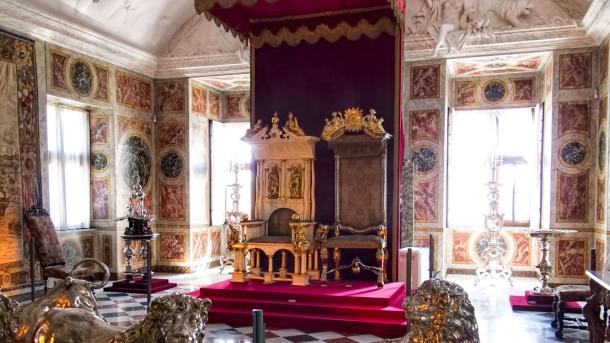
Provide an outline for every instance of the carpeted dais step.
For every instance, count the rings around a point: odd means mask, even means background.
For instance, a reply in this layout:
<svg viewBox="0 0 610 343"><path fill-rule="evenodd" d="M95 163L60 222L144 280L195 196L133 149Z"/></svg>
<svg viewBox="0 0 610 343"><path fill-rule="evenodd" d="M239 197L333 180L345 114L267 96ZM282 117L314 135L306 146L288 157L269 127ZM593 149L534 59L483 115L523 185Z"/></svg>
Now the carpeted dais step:
<svg viewBox="0 0 610 343"><path fill-rule="evenodd" d="M547 312L553 312L552 304L545 303L541 303L537 304L528 302L527 297L525 296L512 295L508 298L510 303L513 311L524 311ZM565 311L567 313L582 313L582 309L580 305L576 302L566 302Z"/></svg>
<svg viewBox="0 0 610 343"><path fill-rule="evenodd" d="M224 323L235 326L249 326L252 322L252 309L263 309L265 324L271 328L292 328L313 331L323 331L331 329L335 331L358 334L371 334L387 338L394 338L404 336L406 332L406 322L402 305L405 294L405 287L403 283L389 283L379 290L374 283L359 281L330 282L326 288L317 283L302 287L281 283L265 285L258 281L251 281L247 283L233 283L226 281L204 287L189 295L201 298L210 298L213 303L209 313L209 323Z"/></svg>

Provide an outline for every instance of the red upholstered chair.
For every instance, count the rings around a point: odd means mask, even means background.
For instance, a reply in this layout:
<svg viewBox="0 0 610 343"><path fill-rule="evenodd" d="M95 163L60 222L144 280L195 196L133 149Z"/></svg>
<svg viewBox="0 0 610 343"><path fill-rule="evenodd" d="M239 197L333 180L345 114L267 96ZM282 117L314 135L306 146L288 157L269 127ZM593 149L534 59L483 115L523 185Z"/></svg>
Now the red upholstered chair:
<svg viewBox="0 0 610 343"><path fill-rule="evenodd" d="M44 282L44 292L47 293L47 284L48 278L64 279L70 276L73 268L67 265L56 231L55 227L47 211L43 209L33 207L26 210L24 214L25 223L24 230L25 238L30 241L30 268L32 300L34 300L34 277L35 273L34 266L34 247L36 252L36 256L42 268L42 275ZM87 268L78 267L78 274L84 274Z"/></svg>

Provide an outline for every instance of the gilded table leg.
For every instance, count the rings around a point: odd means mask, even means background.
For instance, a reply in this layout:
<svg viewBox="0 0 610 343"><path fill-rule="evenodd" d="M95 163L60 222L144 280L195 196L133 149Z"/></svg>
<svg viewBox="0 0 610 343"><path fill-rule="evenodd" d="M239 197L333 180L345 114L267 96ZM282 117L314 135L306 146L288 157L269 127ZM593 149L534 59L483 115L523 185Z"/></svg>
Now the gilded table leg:
<svg viewBox="0 0 610 343"><path fill-rule="evenodd" d="M280 278L286 278L287 276L286 264L286 260L287 256L286 257L287 252L284 250L282 250L281 253L281 267L279 271L280 273Z"/></svg>
<svg viewBox="0 0 610 343"><path fill-rule="evenodd" d="M322 265L322 272L320 278L320 282L321 280L322 284L326 284L327 282L328 260L328 249L326 248L321 248L320 251L320 257Z"/></svg>
<svg viewBox="0 0 610 343"><path fill-rule="evenodd" d="M377 280L377 285L378 287L382 287L384 286L385 274L385 267L384 269L385 262L385 258L384 249L379 248L381 249L377 249L376 257L378 264L379 270Z"/></svg>
<svg viewBox="0 0 610 343"><path fill-rule="evenodd" d="M589 341L593 343L604 343L604 338L605 330L603 321L600 319L601 307L602 304L606 295L606 290L601 287L591 280L590 285L592 295L588 298L583 308L583 314L588 323L589 331Z"/></svg>
<svg viewBox="0 0 610 343"><path fill-rule="evenodd" d="M269 255L267 255L268 259L268 271L264 276L264 282L265 284L269 284L273 283L273 254Z"/></svg>
<svg viewBox="0 0 610 343"><path fill-rule="evenodd" d="M341 280L340 273L340 265L341 253L339 248L335 248L333 254L333 255L335 266L334 280L337 281Z"/></svg>

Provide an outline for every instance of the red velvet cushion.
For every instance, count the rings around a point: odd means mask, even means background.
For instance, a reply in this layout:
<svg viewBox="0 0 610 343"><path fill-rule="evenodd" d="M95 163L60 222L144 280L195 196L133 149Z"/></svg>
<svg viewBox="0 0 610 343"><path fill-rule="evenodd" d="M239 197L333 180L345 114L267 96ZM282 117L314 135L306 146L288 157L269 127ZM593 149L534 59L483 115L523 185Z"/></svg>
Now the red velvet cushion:
<svg viewBox="0 0 610 343"><path fill-rule="evenodd" d="M48 215L36 215L32 216L26 216L26 225L29 230L29 233L35 241L35 247L39 261L43 267L66 264L53 222Z"/></svg>

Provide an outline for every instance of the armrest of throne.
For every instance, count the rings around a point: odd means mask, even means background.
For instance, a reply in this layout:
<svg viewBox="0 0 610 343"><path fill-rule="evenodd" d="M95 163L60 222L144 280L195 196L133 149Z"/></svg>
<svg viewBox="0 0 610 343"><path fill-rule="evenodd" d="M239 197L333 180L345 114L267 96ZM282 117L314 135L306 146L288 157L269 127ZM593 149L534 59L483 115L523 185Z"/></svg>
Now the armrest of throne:
<svg viewBox="0 0 610 343"><path fill-rule="evenodd" d="M264 237L267 235L266 228L266 222L263 220L249 220L245 221L242 221L240 224L243 230L244 241L249 241L253 239Z"/></svg>
<svg viewBox="0 0 610 343"><path fill-rule="evenodd" d="M305 220L301 220L299 214L294 214L289 224L291 231L291 239L295 252L301 252L309 249L310 245L314 242L315 228L316 222Z"/></svg>
<svg viewBox="0 0 610 343"><path fill-rule="evenodd" d="M379 224L359 229L349 226L338 223L337 222L334 226L335 237L339 237L342 232L346 232L352 235L367 235L372 233L376 233L379 238L385 241L387 237L387 229L385 225Z"/></svg>

